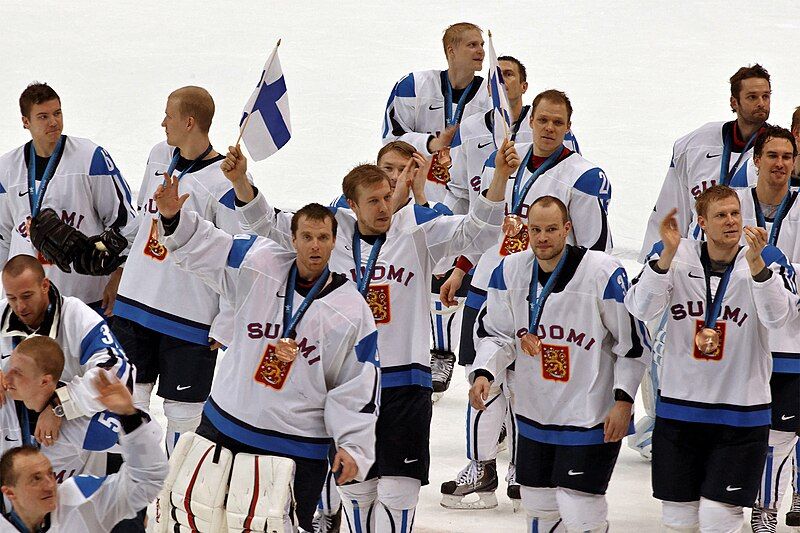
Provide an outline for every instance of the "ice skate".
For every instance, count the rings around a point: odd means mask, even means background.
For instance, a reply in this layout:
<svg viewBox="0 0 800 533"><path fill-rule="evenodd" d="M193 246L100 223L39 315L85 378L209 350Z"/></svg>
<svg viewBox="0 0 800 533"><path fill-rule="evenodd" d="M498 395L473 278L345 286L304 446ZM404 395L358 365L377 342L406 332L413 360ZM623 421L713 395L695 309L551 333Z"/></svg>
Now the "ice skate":
<svg viewBox="0 0 800 533"><path fill-rule="evenodd" d="M521 507L521 498L520 485L516 482L515 477L516 470L515 466L512 462L509 466L508 472L506 478L507 484L507 495L512 504L513 512L518 512Z"/></svg>
<svg viewBox="0 0 800 533"><path fill-rule="evenodd" d="M449 387L456 358L454 353L436 350L431 350L431 368L433 392L441 396Z"/></svg>
<svg viewBox="0 0 800 533"><path fill-rule="evenodd" d="M336 513L331 515L322 513L319 509L315 512L313 522L314 529L312 533L339 533L340 529L342 511L340 506Z"/></svg>
<svg viewBox="0 0 800 533"><path fill-rule="evenodd" d="M764 509L757 504L752 508L751 519L751 526L754 533L775 533L777 528L777 510L769 509Z"/></svg>
<svg viewBox="0 0 800 533"><path fill-rule="evenodd" d="M787 513L786 518L786 526L794 527L796 532L800 532L800 494L796 493L792 493L792 501L790 509Z"/></svg>
<svg viewBox="0 0 800 533"><path fill-rule="evenodd" d="M441 505L446 508L457 509L488 509L497 507L498 503L495 492L498 487L498 482L495 459L488 461L471 461L458 475L456 480L443 483L441 487L442 497Z"/></svg>

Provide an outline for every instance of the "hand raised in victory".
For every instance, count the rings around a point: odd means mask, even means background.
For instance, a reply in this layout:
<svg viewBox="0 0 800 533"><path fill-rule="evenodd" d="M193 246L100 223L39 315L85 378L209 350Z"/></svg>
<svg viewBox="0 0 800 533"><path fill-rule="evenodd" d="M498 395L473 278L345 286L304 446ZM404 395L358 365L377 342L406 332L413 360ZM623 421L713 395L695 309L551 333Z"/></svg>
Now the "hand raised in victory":
<svg viewBox="0 0 800 533"><path fill-rule="evenodd" d="M159 185L154 195L158 210L161 216L169 219L174 218L181 209L183 205L190 195L187 193L179 197L178 190L179 180L173 176L166 175L163 184Z"/></svg>
<svg viewBox="0 0 800 533"><path fill-rule="evenodd" d="M762 271L766 265L761 255L768 242L768 235L765 228L749 226L744 226L743 232L748 248L745 255L749 265L752 275L755 275Z"/></svg>
<svg viewBox="0 0 800 533"><path fill-rule="evenodd" d="M132 394L122 382L114 376L102 368L93 382L99 393L97 400L105 406L110 412L120 415L130 415L136 412L133 402Z"/></svg>
<svg viewBox="0 0 800 533"><path fill-rule="evenodd" d="M676 215L678 211L677 208L673 208L665 217L662 221L659 228L660 235L664 248L661 253L658 262L658 266L663 270L667 270L670 266L681 240L681 235L678 228L678 223Z"/></svg>
<svg viewBox="0 0 800 533"><path fill-rule="evenodd" d="M243 154L239 145L235 146L229 146L228 152L224 161L222 162L220 167L226 178L234 184L240 181L246 181L247 161Z"/></svg>
<svg viewBox="0 0 800 533"><path fill-rule="evenodd" d="M507 178L520 166L520 158L514 146L514 142L506 138L503 143L496 153L495 160L495 173L503 177Z"/></svg>

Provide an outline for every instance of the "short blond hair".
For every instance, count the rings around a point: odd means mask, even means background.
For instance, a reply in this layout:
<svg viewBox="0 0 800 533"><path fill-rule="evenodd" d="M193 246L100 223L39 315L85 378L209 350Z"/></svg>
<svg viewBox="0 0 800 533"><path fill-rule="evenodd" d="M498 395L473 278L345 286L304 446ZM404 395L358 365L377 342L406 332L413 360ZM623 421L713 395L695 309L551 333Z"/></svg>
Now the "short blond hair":
<svg viewBox="0 0 800 533"><path fill-rule="evenodd" d="M445 31L442 39L443 47L446 57L447 55L447 50L450 46L455 47L462 42L464 32L475 30L482 34L482 29L478 26L474 24L466 22L461 22L449 26Z"/></svg>
<svg viewBox="0 0 800 533"><path fill-rule="evenodd" d="M368 164L360 164L351 170L343 179L342 187L345 198L358 203L358 190L363 186L370 186L384 181L389 182L389 178L387 174L376 165Z"/></svg>
<svg viewBox="0 0 800 533"><path fill-rule="evenodd" d="M14 350L21 354L24 354L33 360L42 374L52 376L57 382L62 375L65 364L65 359L62 349L56 341L49 337L36 335L23 340Z"/></svg>
<svg viewBox="0 0 800 533"><path fill-rule="evenodd" d="M695 210L698 216L706 217L709 208L711 204L731 197L736 199L738 203L740 203L739 198L735 191L730 187L725 185L715 185L703 191L696 199L695 204Z"/></svg>
<svg viewBox="0 0 800 533"><path fill-rule="evenodd" d="M178 101L178 109L182 116L194 118L201 132L208 134L210 129L215 111L215 105L213 99L208 91L202 87L194 86L185 86L174 91L169 95L168 99L174 99Z"/></svg>

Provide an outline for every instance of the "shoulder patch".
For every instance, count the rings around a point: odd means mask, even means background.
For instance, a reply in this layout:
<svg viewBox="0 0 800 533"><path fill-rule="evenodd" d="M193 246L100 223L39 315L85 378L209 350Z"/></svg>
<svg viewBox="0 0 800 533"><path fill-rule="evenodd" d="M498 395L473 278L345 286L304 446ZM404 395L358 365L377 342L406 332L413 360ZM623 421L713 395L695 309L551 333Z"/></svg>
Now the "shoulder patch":
<svg viewBox="0 0 800 533"><path fill-rule="evenodd" d="M113 161L111 157L106 150L98 146L94 152L90 166L89 172L89 176L108 175L114 176L119 175L119 171Z"/></svg>
<svg viewBox="0 0 800 533"><path fill-rule="evenodd" d="M611 185L605 173L600 168L596 167L583 173L575 183L574 187L584 193L606 200L610 199L611 195Z"/></svg>
<svg viewBox="0 0 800 533"><path fill-rule="evenodd" d="M399 97L415 97L415 81L413 73L409 73L397 83L396 94Z"/></svg>
<svg viewBox="0 0 800 533"><path fill-rule="evenodd" d="M361 339L355 347L356 356L361 363L371 363L379 368L380 365L377 356L377 343L378 335L377 331L374 331L362 339Z"/></svg>
<svg viewBox="0 0 800 533"><path fill-rule="evenodd" d="M228 254L227 263L228 266L234 268L239 268L244 260L246 255L254 243L257 237L255 235L245 234L238 234L233 237L232 244Z"/></svg>
<svg viewBox="0 0 800 533"><path fill-rule="evenodd" d="M443 214L431 208L415 204L413 207L416 224L422 224L430 221L442 215Z"/></svg>
<svg viewBox="0 0 800 533"><path fill-rule="evenodd" d="M95 353L106 350L110 359L116 358L118 354L124 354L124 351L111 331L105 320L101 319L83 338L80 345L80 364L84 366Z"/></svg>
<svg viewBox="0 0 800 533"><path fill-rule="evenodd" d="M107 411L103 411L95 414L89 422L82 446L84 450L95 451L105 451L117 444L121 423L117 415Z"/></svg>
<svg viewBox="0 0 800 533"><path fill-rule="evenodd" d="M79 475L72 478L78 488L85 498L90 498L102 485L107 478L107 476L97 477L99 476Z"/></svg>
<svg viewBox="0 0 800 533"><path fill-rule="evenodd" d="M342 193L335 201L330 204L330 207L339 208L345 208L349 209L349 205L345 196Z"/></svg>
<svg viewBox="0 0 800 533"><path fill-rule="evenodd" d="M493 271L490 278L489 284L489 288L500 290L508 290L504 280L504 267L505 259L503 259Z"/></svg>
<svg viewBox="0 0 800 533"><path fill-rule="evenodd" d="M229 189L219 200L220 203L231 210L235 210L235 192L233 188Z"/></svg>
<svg viewBox="0 0 800 533"><path fill-rule="evenodd" d="M663 251L664 245L662 241L657 241L653 246L648 254L646 258L646 262L650 261L652 257L656 255L660 255Z"/></svg>
<svg viewBox="0 0 800 533"><path fill-rule="evenodd" d="M623 267L618 267L612 274L608 280L603 295L603 300L610 300L612 299L622 304L629 287L629 283L626 272Z"/></svg>
<svg viewBox="0 0 800 533"><path fill-rule="evenodd" d="M441 214L446 216L450 216L454 214L453 213L451 209L449 208L444 204L437 202L437 203L433 205L432 209L437 212Z"/></svg>
<svg viewBox="0 0 800 533"><path fill-rule="evenodd" d="M794 272L792 267L783 253L779 248L768 244L762 251L761 255L767 266L768 267L773 264L777 264Z"/></svg>

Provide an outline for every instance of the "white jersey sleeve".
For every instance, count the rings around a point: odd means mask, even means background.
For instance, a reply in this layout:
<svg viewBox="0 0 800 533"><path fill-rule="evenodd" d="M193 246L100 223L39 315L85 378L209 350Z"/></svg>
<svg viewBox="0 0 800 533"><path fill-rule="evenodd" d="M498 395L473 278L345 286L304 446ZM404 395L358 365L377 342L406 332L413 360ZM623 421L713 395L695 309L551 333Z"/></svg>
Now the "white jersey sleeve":
<svg viewBox="0 0 800 533"><path fill-rule="evenodd" d="M287 249L293 249L291 242L291 213L275 210L268 202L263 193L259 190L255 198L242 207L236 208L239 216L240 229L245 232L254 234L271 239Z"/></svg>
<svg viewBox="0 0 800 533"><path fill-rule="evenodd" d="M676 218L678 222L678 229L682 237L687 237L692 215L691 211L693 203L687 184L685 158L681 152L677 151L678 147L676 143L667 173L654 208L648 220L644 241L639 260L643 262L655 243L659 242L660 238L659 228L662 220L673 208L677 209Z"/></svg>
<svg viewBox="0 0 800 533"><path fill-rule="evenodd" d="M429 157L431 154L426 146L431 134L416 131L416 122L415 117L417 100L416 96L415 77L414 73L409 73L395 84L390 94L385 111L382 138L384 144L393 141L403 141L409 143L419 152Z"/></svg>
<svg viewBox="0 0 800 533"><path fill-rule="evenodd" d="M673 268L664 273L656 272L651 265L651 261L657 261L663 249L663 244L659 241L654 246L650 254L646 257L644 266L639 275L635 278L631 287L627 292L625 298L625 304L629 312L638 319L644 321L649 321L661 316L671 301L673 286Z"/></svg>
<svg viewBox="0 0 800 533"><path fill-rule="evenodd" d="M115 228L129 240L128 252L138 229L138 222L136 218L136 209L132 202L132 194L129 187L107 151L98 145L92 158L89 173L89 184L94 208L106 228Z"/></svg>
<svg viewBox="0 0 800 533"><path fill-rule="evenodd" d="M502 375L506 368L513 363L516 357L516 348L515 344L516 332L515 324L512 315L512 304L508 295L508 291L504 290L505 284L503 277L504 258L492 275L492 280L487 291L486 307L481 310L482 319L476 335L476 356L472 366L473 370L472 381L476 370L481 369L486 370L495 377Z"/></svg>

